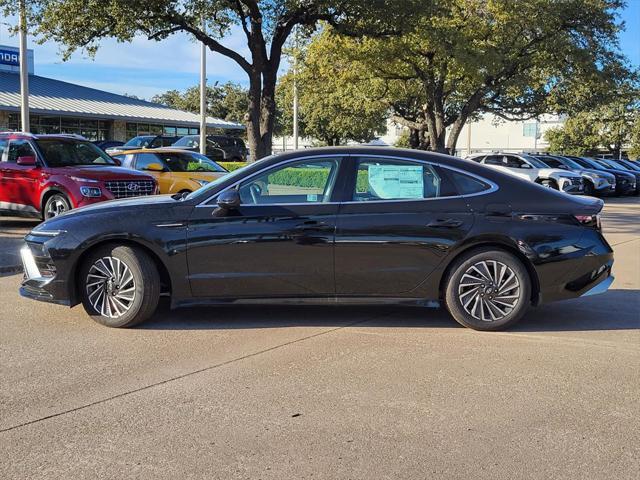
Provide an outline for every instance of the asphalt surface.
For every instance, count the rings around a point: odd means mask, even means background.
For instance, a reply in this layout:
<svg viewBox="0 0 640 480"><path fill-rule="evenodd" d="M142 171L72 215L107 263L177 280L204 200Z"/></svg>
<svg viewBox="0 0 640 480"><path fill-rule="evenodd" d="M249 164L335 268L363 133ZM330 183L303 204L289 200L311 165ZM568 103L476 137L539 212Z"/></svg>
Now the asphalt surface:
<svg viewBox="0 0 640 480"><path fill-rule="evenodd" d="M637 479L640 468L640 204L637 198L607 201L604 230L616 253L614 287L604 295L562 302L532 310L518 326L509 332L481 333L459 327L444 311L417 308L293 307L229 307L161 311L153 321L131 330L110 330L90 321L80 308L68 309L18 298L19 275L0 279L0 479L78 478L229 479L240 478L415 479Z"/></svg>
<svg viewBox="0 0 640 480"><path fill-rule="evenodd" d="M13 274L22 270L19 250L23 244L23 237L40 222L32 219L0 216L0 275Z"/></svg>

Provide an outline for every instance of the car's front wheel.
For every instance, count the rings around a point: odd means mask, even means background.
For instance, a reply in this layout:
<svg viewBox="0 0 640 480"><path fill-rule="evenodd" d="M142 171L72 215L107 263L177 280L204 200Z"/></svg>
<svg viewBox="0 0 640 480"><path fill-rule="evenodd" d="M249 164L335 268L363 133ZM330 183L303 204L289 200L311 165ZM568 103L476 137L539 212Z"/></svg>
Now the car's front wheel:
<svg viewBox="0 0 640 480"><path fill-rule="evenodd" d="M53 218L67 211L71 210L71 204L67 198L62 194L57 193L50 196L46 201L43 210L43 219L46 220Z"/></svg>
<svg viewBox="0 0 640 480"><path fill-rule="evenodd" d="M531 295L531 281L526 268L518 258L506 251L491 249L480 249L468 253L459 258L452 267L446 285L445 299L447 308L456 321L467 327L478 330L499 330L514 324L523 316L529 307Z"/></svg>
<svg viewBox="0 0 640 480"><path fill-rule="evenodd" d="M122 245L106 245L89 254L82 265L78 279L82 303L88 314L97 322L109 327L131 327L149 318L157 308L160 294L160 281L157 268L152 258L143 249Z"/></svg>

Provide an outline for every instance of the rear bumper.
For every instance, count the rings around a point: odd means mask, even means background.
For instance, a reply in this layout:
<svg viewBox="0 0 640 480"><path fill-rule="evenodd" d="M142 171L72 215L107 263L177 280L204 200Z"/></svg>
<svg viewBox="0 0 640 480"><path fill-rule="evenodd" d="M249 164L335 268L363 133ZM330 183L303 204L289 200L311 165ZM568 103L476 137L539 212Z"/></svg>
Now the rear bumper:
<svg viewBox="0 0 640 480"><path fill-rule="evenodd" d="M599 283L594 286L590 289L580 296L588 296L600 294L605 293L613 283L615 278L611 275L610 275Z"/></svg>

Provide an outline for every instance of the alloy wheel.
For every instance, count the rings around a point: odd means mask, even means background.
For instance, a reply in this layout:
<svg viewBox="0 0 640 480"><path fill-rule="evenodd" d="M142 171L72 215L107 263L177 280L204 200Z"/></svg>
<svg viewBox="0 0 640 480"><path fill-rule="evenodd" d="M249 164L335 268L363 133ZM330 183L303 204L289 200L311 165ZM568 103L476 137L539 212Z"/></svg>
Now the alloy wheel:
<svg viewBox="0 0 640 480"><path fill-rule="evenodd" d="M90 268L86 280L86 290L88 299L93 308L102 315L111 318L119 318L129 310L134 302L136 285L133 274L128 266L118 258L108 256L95 261Z"/></svg>
<svg viewBox="0 0 640 480"><path fill-rule="evenodd" d="M484 260L474 264L468 268L462 276L458 288L458 297L462 306L467 313L478 320L489 322L501 320L511 313L519 302L520 294L520 283L514 271L508 266L503 263L492 260Z"/></svg>
<svg viewBox="0 0 640 480"><path fill-rule="evenodd" d="M46 217L47 219L55 217L67 211L67 206L63 200L59 198L55 198L47 204Z"/></svg>

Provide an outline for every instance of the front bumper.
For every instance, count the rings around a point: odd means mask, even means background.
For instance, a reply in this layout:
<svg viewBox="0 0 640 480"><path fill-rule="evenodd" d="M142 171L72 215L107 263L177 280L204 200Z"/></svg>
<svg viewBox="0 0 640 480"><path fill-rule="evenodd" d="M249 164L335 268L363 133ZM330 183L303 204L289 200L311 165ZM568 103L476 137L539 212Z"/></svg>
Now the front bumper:
<svg viewBox="0 0 640 480"><path fill-rule="evenodd" d="M579 195L584 193L584 180L580 177L560 177L559 180L559 184L560 190L566 193Z"/></svg>
<svg viewBox="0 0 640 480"><path fill-rule="evenodd" d="M32 249L27 245L22 248L20 252L24 270L24 277L19 292L21 296L40 301L68 306L72 306L72 302L68 294L67 283L60 280L54 275L50 276L45 275L40 271L44 269L37 264L42 264L43 258L34 256Z"/></svg>

